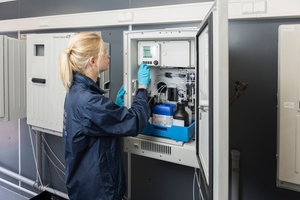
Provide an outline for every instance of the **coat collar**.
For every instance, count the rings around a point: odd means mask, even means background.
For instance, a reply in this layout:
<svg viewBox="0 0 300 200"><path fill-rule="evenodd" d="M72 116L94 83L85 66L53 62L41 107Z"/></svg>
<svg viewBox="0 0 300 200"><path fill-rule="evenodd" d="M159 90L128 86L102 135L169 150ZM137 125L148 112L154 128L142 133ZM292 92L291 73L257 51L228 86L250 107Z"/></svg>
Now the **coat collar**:
<svg viewBox="0 0 300 200"><path fill-rule="evenodd" d="M87 87L96 92L102 94L100 95L107 93L99 87L92 79L77 72L74 72L73 75L73 82L74 80L73 84L80 85L84 87Z"/></svg>

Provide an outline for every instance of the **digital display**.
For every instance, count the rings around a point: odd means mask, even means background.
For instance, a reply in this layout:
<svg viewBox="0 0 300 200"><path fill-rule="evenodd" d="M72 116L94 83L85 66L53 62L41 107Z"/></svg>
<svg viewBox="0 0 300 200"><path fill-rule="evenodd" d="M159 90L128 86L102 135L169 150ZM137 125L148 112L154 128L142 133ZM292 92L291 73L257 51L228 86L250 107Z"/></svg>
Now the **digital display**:
<svg viewBox="0 0 300 200"><path fill-rule="evenodd" d="M143 46L143 58L154 58L156 57L156 53L157 47L155 46Z"/></svg>

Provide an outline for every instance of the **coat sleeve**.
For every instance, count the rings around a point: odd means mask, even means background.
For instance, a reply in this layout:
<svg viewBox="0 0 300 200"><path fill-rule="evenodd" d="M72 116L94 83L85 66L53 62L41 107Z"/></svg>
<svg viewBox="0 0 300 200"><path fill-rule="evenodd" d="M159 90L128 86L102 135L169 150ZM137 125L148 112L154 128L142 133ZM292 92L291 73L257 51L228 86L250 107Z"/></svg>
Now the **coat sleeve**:
<svg viewBox="0 0 300 200"><path fill-rule="evenodd" d="M124 106L120 107L114 103L111 99L100 95L91 95L87 100L85 107L82 112L82 119L81 123L84 134L92 136L137 136L146 126L151 112L149 107L147 103L147 90L139 90L136 95L130 109Z"/></svg>

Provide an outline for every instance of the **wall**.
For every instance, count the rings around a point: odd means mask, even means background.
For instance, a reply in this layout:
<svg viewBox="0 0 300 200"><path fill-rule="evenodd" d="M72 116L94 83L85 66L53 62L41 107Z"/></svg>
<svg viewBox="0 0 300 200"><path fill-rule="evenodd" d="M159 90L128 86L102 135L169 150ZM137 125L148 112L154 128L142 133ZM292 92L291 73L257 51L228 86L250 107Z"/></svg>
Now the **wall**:
<svg viewBox="0 0 300 200"><path fill-rule="evenodd" d="M300 199L300 193L276 187L277 109L277 48L278 28L279 24L300 23L300 19L266 19L264 20L230 20L229 28L229 96L233 95L236 86L235 81L248 82L249 86L229 110L229 122L230 146L229 150L236 149L241 152L240 191L240 200L287 200ZM194 169L166 162L132 155L132 200L163 200L170 199L174 200L193 199L193 187ZM29 0L23 1L19 0L11 3L0 4L0 19L7 19L79 12L93 11L163 5L161 1L144 1L132 0L127 2L119 0L112 3L108 1L67 1L45 1ZM35 170L26 119L22 119L19 126L17 121L6 123L0 123L0 165L18 173L18 150L18 141L20 141L22 154L20 174L35 180ZM88 29L92 30L101 30L105 41L111 44L111 69L113 74L122 69L122 34L123 30L128 30L128 27L106 27L99 29ZM44 157L44 167L43 172L46 182L50 182L50 187L60 190L65 191L64 183L59 177L53 166ZM61 138L49 135L45 135L48 142L60 159L64 159ZM114 79L110 86L112 91L113 98L123 81ZM141 26L133 27L134 30L143 29L151 29L161 27L173 27L177 25L161 25L159 26ZM164 5L170 4L183 3L182 1L164 1ZM0 176L13 182L17 181L0 174ZM126 171L126 153L123 158ZM191 3L199 1L184 1L184 3ZM20 127L20 138L18 134L18 127ZM194 26L189 24L177 26ZM13 35L16 33L8 33ZM198 195L196 192L196 200Z"/></svg>

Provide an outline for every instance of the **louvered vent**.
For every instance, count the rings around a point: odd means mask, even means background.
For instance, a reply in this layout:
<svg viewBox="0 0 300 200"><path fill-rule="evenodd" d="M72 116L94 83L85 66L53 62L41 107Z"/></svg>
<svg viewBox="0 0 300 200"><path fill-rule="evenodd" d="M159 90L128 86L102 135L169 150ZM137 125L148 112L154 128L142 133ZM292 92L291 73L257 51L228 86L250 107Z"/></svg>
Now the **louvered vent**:
<svg viewBox="0 0 300 200"><path fill-rule="evenodd" d="M149 151L163 154L167 155L171 155L171 147L169 146L161 145L148 142L142 141L141 144L141 149Z"/></svg>

